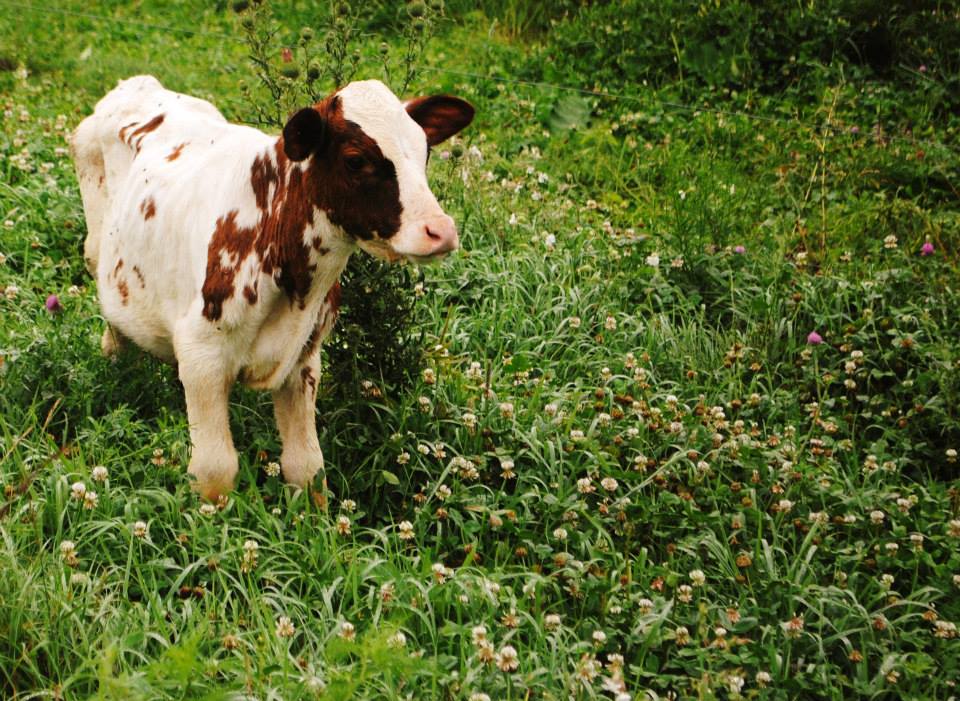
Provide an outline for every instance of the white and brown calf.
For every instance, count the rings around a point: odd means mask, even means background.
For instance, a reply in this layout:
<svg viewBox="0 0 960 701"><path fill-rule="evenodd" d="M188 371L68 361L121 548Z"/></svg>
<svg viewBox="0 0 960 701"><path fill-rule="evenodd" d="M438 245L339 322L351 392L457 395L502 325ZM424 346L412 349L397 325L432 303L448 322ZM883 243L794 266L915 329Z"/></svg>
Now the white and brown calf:
<svg viewBox="0 0 960 701"><path fill-rule="evenodd" d="M189 470L201 495L212 499L232 489L238 466L228 421L228 395L236 379L254 388L271 390L283 447L281 462L285 480L304 487L324 465L315 424L315 399L319 370L319 346L336 319L339 297L338 277L357 246L388 261L404 258L419 262L440 258L459 247L456 226L431 193L425 174L428 149L469 125L474 109L458 97L423 97L402 104L380 81L353 82L320 103L295 113L278 137L227 122L211 103L164 89L154 77L140 76L121 82L77 128L72 141L88 228L85 250L86 264L97 280L102 311L109 324L102 341L104 352L113 353L124 338L165 360L176 362L185 393L193 448Z"/></svg>

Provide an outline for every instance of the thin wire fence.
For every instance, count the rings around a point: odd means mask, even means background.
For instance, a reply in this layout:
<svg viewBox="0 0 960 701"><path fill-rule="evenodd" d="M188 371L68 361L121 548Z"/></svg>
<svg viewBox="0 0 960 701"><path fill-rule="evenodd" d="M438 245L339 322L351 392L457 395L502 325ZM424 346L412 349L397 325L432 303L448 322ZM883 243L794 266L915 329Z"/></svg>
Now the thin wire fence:
<svg viewBox="0 0 960 701"><path fill-rule="evenodd" d="M827 137L850 137L856 135L848 127L835 125L828 122L817 123L795 118L776 117L713 107L686 104L652 97L573 86L429 66L424 66L419 70L477 80L487 80L509 85L518 85L617 101L631 102L642 105L653 103L667 110L680 111L694 114L707 113L722 117L734 118L808 129ZM236 41L236 37L230 34L158 24L71 10L64 8L0 0L0 6L41 13L57 14L110 23L147 30ZM900 142L916 147L923 146L942 149L955 155L957 151L951 146L939 141L899 134L881 133L877 136L887 142ZM378 40L383 38L381 34L366 32L360 35Z"/></svg>

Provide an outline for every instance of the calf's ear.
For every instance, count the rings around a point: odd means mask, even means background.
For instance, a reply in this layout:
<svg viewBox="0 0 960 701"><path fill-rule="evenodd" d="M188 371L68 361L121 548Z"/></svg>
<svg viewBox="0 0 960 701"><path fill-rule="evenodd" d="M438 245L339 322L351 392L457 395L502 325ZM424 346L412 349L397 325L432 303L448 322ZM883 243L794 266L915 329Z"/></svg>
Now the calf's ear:
<svg viewBox="0 0 960 701"><path fill-rule="evenodd" d="M317 110L311 107L301 109L290 118L283 129L283 144L285 155L292 161L301 161L325 145L327 136L327 123Z"/></svg>
<svg viewBox="0 0 960 701"><path fill-rule="evenodd" d="M444 141L460 131L470 124L474 116L475 110L471 104L459 98L445 95L430 96L414 98L404 103L407 112L423 129L426 134L428 145L433 146Z"/></svg>

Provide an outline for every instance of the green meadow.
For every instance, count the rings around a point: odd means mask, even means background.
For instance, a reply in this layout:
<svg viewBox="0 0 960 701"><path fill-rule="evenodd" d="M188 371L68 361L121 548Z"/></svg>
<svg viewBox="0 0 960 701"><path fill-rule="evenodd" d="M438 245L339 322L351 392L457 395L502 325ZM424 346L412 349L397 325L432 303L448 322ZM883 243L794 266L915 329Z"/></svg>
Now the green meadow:
<svg viewBox="0 0 960 701"><path fill-rule="evenodd" d="M960 276L960 16L951 2L677 0L617 2L503 0L355 3L72 0L0 4L0 699L460 699L472 701L554 699L951 699L960 693ZM333 90L335 78L379 78L404 95L456 94L475 104L475 123L429 159L430 186L460 228L461 250L437 266L388 269L364 263L344 282L346 305L325 354L317 411L330 499L286 486L274 469L281 451L269 395L235 387L229 411L241 466L236 490L220 504L203 503L190 489L188 421L176 369L132 348L113 360L102 357L96 284L83 267L84 214L66 137L120 78L152 73L168 88L210 100L230 119L272 129L298 101Z"/></svg>

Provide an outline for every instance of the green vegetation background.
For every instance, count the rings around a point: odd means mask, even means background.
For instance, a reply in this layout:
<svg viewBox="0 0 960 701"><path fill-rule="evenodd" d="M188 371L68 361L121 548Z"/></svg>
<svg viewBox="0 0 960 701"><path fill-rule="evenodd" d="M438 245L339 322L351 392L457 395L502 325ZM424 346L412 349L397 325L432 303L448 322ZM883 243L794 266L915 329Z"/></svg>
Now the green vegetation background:
<svg viewBox="0 0 960 701"><path fill-rule="evenodd" d="M242 464L238 490L223 509L204 515L187 482L188 432L175 370L134 352L113 363L100 357L97 294L81 262L84 218L64 137L120 77L152 72L169 88L210 99L232 120L254 121L261 101L233 5L187 1L16 3L0 0L0 309L0 696L7 698L613 698L946 698L959 680L960 494L957 490L960 307L957 291L960 16L948 2L547 2L450 0L411 92L452 92L477 105L477 123L429 166L433 188L461 227L464 251L441 266L410 273L414 360L383 371L390 346L379 341L357 354L370 320L391 313L356 290L319 403L324 448L335 498L328 514L266 473L280 452L268 397L237 389L230 413ZM356 8L360 77L382 77L379 43L400 54L410 6L375 1ZM276 2L277 48L296 45L302 27L326 27L327 4ZM63 309L46 311L52 293Z"/></svg>

